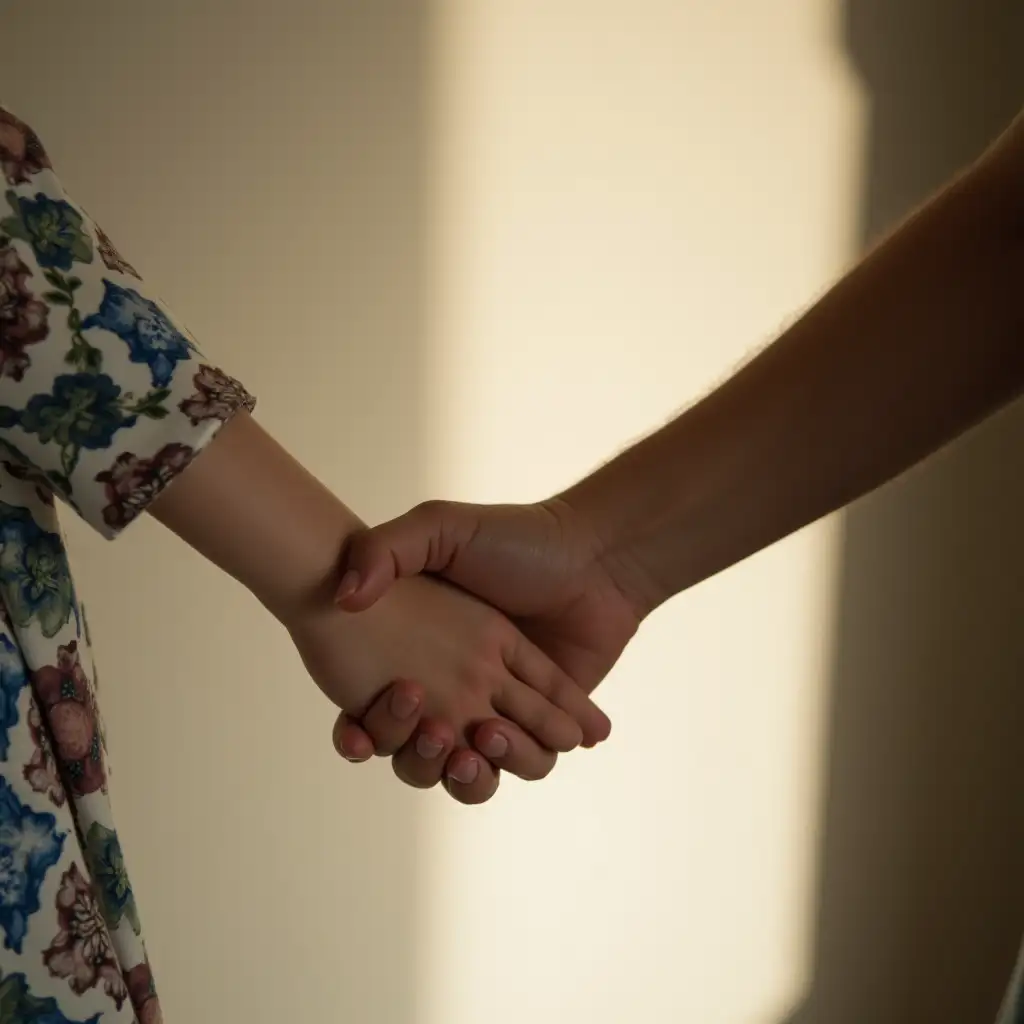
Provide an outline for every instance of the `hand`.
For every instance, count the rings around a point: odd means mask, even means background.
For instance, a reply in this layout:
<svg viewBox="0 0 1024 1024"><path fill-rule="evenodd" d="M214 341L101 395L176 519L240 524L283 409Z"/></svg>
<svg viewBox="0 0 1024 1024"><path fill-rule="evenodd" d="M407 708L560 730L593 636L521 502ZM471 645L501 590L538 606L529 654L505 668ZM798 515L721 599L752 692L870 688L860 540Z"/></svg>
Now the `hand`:
<svg viewBox="0 0 1024 1024"><path fill-rule="evenodd" d="M627 597L615 565L608 562L601 540L582 513L563 498L538 504L485 506L431 501L390 522L352 537L337 600L346 611L360 611L372 605L398 577L430 571L482 598L511 617L519 629L586 692L592 691L606 675L638 627L644 611ZM417 687L405 683L373 704L361 725L354 716L341 716L335 731L336 747L351 760L363 760L373 752L394 755L395 770L404 781L417 786L432 786L446 771L449 791L462 802L479 802L493 794L498 776L484 763L471 783L462 782L468 752L460 751L445 761L455 742L449 730L416 707L403 717L395 714L388 701L395 699L404 710L418 699ZM541 778L554 765L554 756L524 743L521 733L494 719L475 728L472 738L477 751L522 778ZM433 757L419 756L425 738ZM506 754L497 753L504 739Z"/></svg>
<svg viewBox="0 0 1024 1024"><path fill-rule="evenodd" d="M557 750L571 750L581 742L594 743L606 737L611 724L583 692L504 617L488 605L444 583L422 578L401 581L372 609L357 618L339 611L332 600L313 599L285 623L312 678L335 704L359 715L390 681L416 673L424 688L423 709L450 727L454 741L466 743L472 723L501 714L505 727L514 729L526 749L540 745Z"/></svg>
<svg viewBox="0 0 1024 1024"><path fill-rule="evenodd" d="M224 427L206 451L152 504L151 513L198 551L241 582L287 628L313 678L334 704L360 714L389 681L415 674L426 685L422 707L464 742L470 724L500 713L508 717L502 723L529 749L564 749L607 736L609 722L577 687L494 609L448 585L426 579L404 581L373 609L357 618L343 613L335 604L338 564L347 537L363 525L338 499L243 412Z"/></svg>

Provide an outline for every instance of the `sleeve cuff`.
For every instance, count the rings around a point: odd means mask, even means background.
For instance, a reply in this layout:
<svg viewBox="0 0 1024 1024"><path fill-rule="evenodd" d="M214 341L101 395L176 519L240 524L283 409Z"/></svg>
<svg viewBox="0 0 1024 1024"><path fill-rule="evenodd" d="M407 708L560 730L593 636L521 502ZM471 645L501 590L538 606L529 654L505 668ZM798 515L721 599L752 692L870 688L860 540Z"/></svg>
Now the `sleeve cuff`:
<svg viewBox="0 0 1024 1024"><path fill-rule="evenodd" d="M252 412L257 402L238 381L212 366L200 364L192 377L192 391L178 400L170 416L174 429L169 432L164 419L141 423L131 431L131 450L121 451L109 467L99 471L94 478L96 486L88 489L89 505L79 505L78 512L107 539L113 539L144 512L151 504L217 435L222 427L241 411Z"/></svg>

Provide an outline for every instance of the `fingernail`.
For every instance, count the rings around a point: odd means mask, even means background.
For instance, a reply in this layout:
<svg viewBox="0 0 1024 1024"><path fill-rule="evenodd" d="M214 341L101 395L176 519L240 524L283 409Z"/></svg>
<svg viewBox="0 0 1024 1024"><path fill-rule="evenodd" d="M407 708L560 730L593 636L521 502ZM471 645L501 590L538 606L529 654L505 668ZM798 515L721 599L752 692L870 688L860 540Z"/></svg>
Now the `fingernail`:
<svg viewBox="0 0 1024 1024"><path fill-rule="evenodd" d="M450 778L459 783L466 785L473 783L479 775L479 763L474 759L467 759L460 762L452 769L448 772Z"/></svg>
<svg viewBox="0 0 1024 1024"><path fill-rule="evenodd" d="M389 705L392 715L399 720L405 720L412 716L419 706L419 697L402 690L396 690L391 697Z"/></svg>
<svg viewBox="0 0 1024 1024"><path fill-rule="evenodd" d="M504 757L508 750L508 741L502 734L497 733L485 740L480 746L480 751L487 757L492 759Z"/></svg>
<svg viewBox="0 0 1024 1024"><path fill-rule="evenodd" d="M364 763L369 760L369 757L362 757L350 756L342 751L342 755L345 760L353 764L359 764Z"/></svg>
<svg viewBox="0 0 1024 1024"><path fill-rule="evenodd" d="M422 758L428 760L432 760L439 756L444 748L443 744L432 738L424 735L417 737L416 746L417 754Z"/></svg>
<svg viewBox="0 0 1024 1024"><path fill-rule="evenodd" d="M336 594L336 600L341 601L355 593L358 588L360 580L359 573L355 570L348 570L343 576L338 587Z"/></svg>

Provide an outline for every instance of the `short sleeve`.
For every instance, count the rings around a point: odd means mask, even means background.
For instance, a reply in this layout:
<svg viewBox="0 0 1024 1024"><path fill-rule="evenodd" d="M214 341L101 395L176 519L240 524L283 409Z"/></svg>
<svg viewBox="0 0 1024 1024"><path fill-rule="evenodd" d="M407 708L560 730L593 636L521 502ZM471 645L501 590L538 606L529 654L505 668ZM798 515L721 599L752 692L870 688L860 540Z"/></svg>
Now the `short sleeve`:
<svg viewBox="0 0 1024 1024"><path fill-rule="evenodd" d="M193 339L149 289L100 228L65 193L35 132L0 106L0 291L0 459L13 474L43 483L100 532L112 537L126 526L181 472L237 411L253 409L255 402L240 383L204 359Z"/></svg>

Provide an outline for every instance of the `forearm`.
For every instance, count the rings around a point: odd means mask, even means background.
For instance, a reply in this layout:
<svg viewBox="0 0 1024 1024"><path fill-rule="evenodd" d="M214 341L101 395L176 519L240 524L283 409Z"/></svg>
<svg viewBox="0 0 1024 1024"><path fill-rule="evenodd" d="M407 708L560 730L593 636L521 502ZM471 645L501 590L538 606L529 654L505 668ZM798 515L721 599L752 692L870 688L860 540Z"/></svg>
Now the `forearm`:
<svg viewBox="0 0 1024 1024"><path fill-rule="evenodd" d="M642 612L883 484L1016 397L1024 387L1024 222L1020 211L1024 166L1020 142L1010 134L980 164L903 226L780 338L719 389L660 431L567 492L564 498L587 513L607 542L609 558Z"/></svg>
<svg viewBox="0 0 1024 1024"><path fill-rule="evenodd" d="M363 525L331 492L299 464L246 413L238 413L217 437L151 506L150 513L200 553L246 586L282 622L292 618L314 602L330 609L337 564L347 536Z"/></svg>

